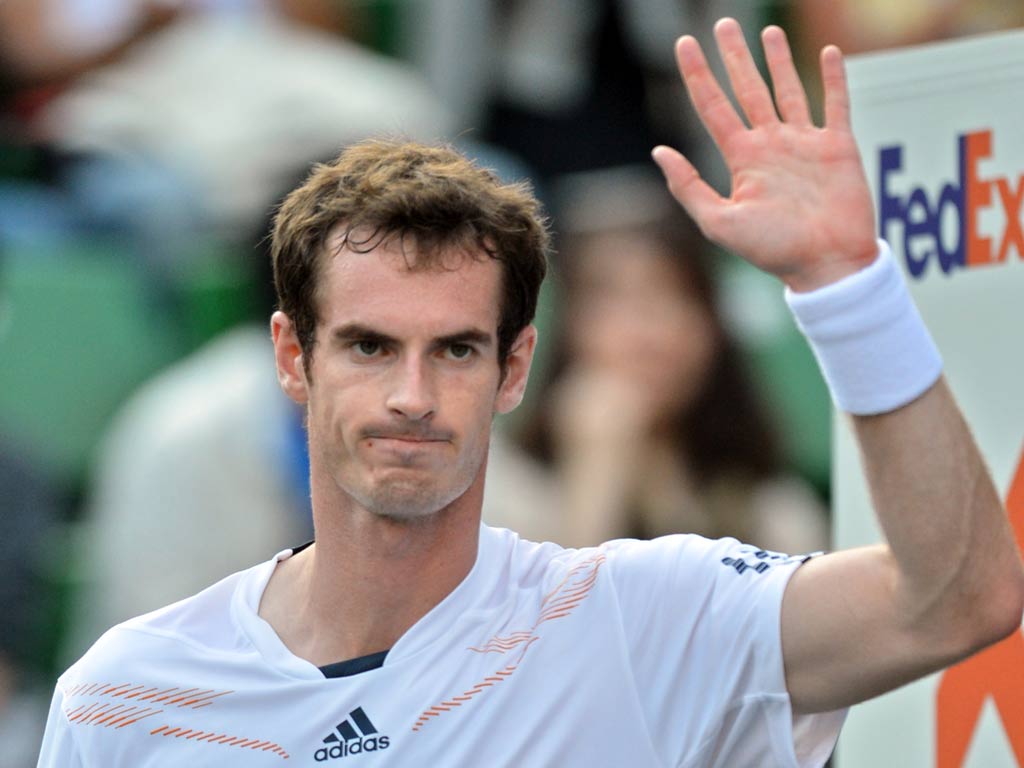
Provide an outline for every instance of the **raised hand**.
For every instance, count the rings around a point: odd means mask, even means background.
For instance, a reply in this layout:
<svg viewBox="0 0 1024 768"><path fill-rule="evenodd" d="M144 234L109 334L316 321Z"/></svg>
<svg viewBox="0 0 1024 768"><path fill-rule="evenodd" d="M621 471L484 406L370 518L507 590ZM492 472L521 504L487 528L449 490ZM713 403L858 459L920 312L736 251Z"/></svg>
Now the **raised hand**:
<svg viewBox="0 0 1024 768"><path fill-rule="evenodd" d="M783 30L773 26L763 30L762 39L775 98L756 68L737 21L723 18L716 24L715 35L733 91L750 127L737 113L710 70L699 42L687 35L676 44L677 63L697 112L720 150L732 177L730 197L723 199L679 152L660 145L652 154L665 175L671 192L709 238L783 280L795 291L808 291L839 279L870 264L876 254L874 215L870 193L850 126L849 101L842 57L835 45L826 47L820 56L825 95L825 126L819 129L812 122L805 92L798 78Z"/></svg>

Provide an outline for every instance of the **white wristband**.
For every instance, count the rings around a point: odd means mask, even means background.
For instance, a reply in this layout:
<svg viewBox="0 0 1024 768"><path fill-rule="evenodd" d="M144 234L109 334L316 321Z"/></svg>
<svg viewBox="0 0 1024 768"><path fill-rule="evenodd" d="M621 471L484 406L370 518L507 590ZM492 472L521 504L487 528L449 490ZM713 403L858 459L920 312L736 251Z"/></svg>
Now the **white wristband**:
<svg viewBox="0 0 1024 768"><path fill-rule="evenodd" d="M942 368L941 357L910 296L902 275L886 243L879 239L879 255L870 266L837 282L807 293L798 293L786 288L786 299L799 327L810 343L837 407L852 414L865 415L888 412L909 403L925 392L940 376Z"/></svg>

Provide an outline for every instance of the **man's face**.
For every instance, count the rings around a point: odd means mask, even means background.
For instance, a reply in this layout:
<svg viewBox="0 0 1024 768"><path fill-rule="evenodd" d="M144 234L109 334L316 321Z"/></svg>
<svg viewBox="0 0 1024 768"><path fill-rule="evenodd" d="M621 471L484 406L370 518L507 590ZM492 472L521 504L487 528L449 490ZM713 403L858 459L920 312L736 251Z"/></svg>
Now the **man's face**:
<svg viewBox="0 0 1024 768"><path fill-rule="evenodd" d="M272 323L281 384L294 400L307 404L311 465L315 490L320 482L377 515L402 521L435 513L462 496L484 470L493 413L512 410L522 398L536 331L527 328L513 346L506 377L502 378L496 351L502 265L494 260L455 252L444 255L442 267L410 270L406 258L415 259L414 250L403 255L397 244L385 243L366 254L337 249L337 240L330 241L319 283L316 345L308 381L288 317L276 312Z"/></svg>

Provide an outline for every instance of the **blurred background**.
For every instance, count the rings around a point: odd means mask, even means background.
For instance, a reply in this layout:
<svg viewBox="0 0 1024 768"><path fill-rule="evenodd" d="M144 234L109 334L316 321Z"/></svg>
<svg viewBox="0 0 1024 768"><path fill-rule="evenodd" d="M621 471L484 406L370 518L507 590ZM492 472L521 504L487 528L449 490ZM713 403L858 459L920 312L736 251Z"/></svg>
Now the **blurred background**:
<svg viewBox="0 0 1024 768"><path fill-rule="evenodd" d="M267 327L273 299L265 236L274 205L318 161L331 159L345 144L377 133L453 142L509 180L530 179L551 216L557 251L538 317L542 338L532 391L523 408L498 425L488 483L484 518L527 535L582 546L617 536L685 532L737 536L765 547L801 551L828 547L830 401L810 355L792 325L776 281L711 248L666 195L648 155L653 145L666 142L683 150L724 193L725 171L686 101L672 58L673 40L688 32L710 47L713 20L732 14L752 33L766 22L781 23L790 35L813 100L817 98L816 52L828 41L851 53L1024 25L1021 4L962 0L789 0L0 0L0 616L0 768L33 766L54 678L113 623L170 602L311 536L302 414L278 391Z"/></svg>

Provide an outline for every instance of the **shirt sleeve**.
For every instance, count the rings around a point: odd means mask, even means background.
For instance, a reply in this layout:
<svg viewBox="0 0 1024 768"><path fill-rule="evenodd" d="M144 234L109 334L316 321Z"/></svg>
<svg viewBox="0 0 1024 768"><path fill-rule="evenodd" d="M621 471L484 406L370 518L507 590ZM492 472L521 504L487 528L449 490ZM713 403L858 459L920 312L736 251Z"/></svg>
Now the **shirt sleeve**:
<svg viewBox="0 0 1024 768"><path fill-rule="evenodd" d="M54 692L42 742L37 768L83 768L83 763L72 733L71 728L63 709L64 697L59 685Z"/></svg>
<svg viewBox="0 0 1024 768"><path fill-rule="evenodd" d="M804 768L823 765L833 748L846 711L794 718L785 682L781 645L781 601L789 577L809 556L793 557L748 546L731 539L711 540L691 535L674 535L648 542L622 540L605 546L639 701L646 715L652 740L668 766L703 766L767 765Z"/></svg>

